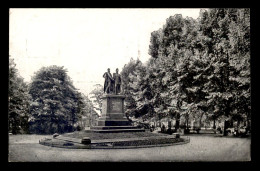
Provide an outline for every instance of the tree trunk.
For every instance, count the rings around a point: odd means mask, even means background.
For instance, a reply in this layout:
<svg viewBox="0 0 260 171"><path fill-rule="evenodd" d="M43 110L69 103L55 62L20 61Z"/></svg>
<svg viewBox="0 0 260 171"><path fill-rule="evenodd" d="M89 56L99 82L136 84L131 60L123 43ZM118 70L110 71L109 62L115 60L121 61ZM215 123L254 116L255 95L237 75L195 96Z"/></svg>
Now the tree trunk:
<svg viewBox="0 0 260 171"><path fill-rule="evenodd" d="M202 121L201 123L202 119L202 118L204 114L202 114L199 121L199 126L201 130L202 125Z"/></svg>
<svg viewBox="0 0 260 171"><path fill-rule="evenodd" d="M223 136L227 136L228 122L229 121L224 121L224 127Z"/></svg>
<svg viewBox="0 0 260 171"><path fill-rule="evenodd" d="M190 132L189 129L189 120L190 119L186 118L186 128L184 129L184 133L189 133Z"/></svg>
<svg viewBox="0 0 260 171"><path fill-rule="evenodd" d="M216 121L217 120L213 119L213 129L216 129Z"/></svg>
<svg viewBox="0 0 260 171"><path fill-rule="evenodd" d="M237 130L239 130L240 122L238 119L237 124Z"/></svg>
<svg viewBox="0 0 260 171"><path fill-rule="evenodd" d="M171 128L171 121L168 121L168 128Z"/></svg>
<svg viewBox="0 0 260 171"><path fill-rule="evenodd" d="M180 114L177 114L175 119L176 119L175 127L175 131L177 131L179 129L180 125Z"/></svg>

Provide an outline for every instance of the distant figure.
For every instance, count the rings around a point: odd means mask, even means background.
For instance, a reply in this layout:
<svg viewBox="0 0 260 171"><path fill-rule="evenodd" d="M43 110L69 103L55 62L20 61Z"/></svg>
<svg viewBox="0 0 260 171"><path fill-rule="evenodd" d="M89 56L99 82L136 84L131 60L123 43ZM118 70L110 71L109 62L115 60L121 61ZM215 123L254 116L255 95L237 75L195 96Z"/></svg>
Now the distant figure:
<svg viewBox="0 0 260 171"><path fill-rule="evenodd" d="M113 92L112 82L114 81L110 72L110 67L109 69L108 67L107 72L104 73L103 77L105 78L104 87L104 93L107 93L108 94Z"/></svg>
<svg viewBox="0 0 260 171"><path fill-rule="evenodd" d="M114 87L114 92L115 94L119 94L121 91L121 77L119 73L118 72L118 67L116 70L116 73L113 73Z"/></svg>
<svg viewBox="0 0 260 171"><path fill-rule="evenodd" d="M164 124L162 124L161 131L163 133L165 133L166 132L166 128Z"/></svg>

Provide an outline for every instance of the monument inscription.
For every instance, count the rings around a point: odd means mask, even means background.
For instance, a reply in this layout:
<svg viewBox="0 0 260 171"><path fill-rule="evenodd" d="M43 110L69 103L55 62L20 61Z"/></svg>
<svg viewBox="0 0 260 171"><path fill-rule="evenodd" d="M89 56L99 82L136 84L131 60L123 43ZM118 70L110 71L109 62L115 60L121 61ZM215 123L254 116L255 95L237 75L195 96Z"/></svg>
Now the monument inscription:
<svg viewBox="0 0 260 171"><path fill-rule="evenodd" d="M110 110L111 108L110 112L113 113L122 113L123 112L122 109L122 104L123 106L122 101L121 99L113 99L112 101L111 99L110 108L111 106Z"/></svg>

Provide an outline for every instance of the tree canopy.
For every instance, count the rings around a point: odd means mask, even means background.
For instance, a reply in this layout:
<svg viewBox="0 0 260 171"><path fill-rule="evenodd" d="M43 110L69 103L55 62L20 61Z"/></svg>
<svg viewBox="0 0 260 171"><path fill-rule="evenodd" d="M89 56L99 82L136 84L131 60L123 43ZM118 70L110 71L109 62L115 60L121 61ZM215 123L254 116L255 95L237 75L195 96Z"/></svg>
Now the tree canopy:
<svg viewBox="0 0 260 171"><path fill-rule="evenodd" d="M132 60L126 65L121 73L125 76L123 81L124 85L124 90L127 96L127 110L132 116L141 117L155 117L159 118L168 117L178 117L183 116L187 121L192 118L201 118L204 114L213 120L215 120L221 116L234 120L246 120L250 119L250 27L250 9L211 9L207 10L201 10L199 18L197 20L188 17L184 18L180 15L175 15L168 18L162 28L151 33L149 53L151 57L146 64Z"/></svg>
<svg viewBox="0 0 260 171"><path fill-rule="evenodd" d="M16 65L13 58L10 58L9 63L9 81L8 98L9 106L8 115L9 131L13 133L14 134L22 132L28 133L28 129L29 109L29 104L30 96L28 92L28 85L24 82L22 77L18 75L18 70L16 69Z"/></svg>
<svg viewBox="0 0 260 171"><path fill-rule="evenodd" d="M55 66L43 67L38 71L35 74L29 87L29 92L32 97L32 101L30 107L30 112L31 116L30 121L30 132L41 133L53 133L57 132L59 133L72 131L74 124L78 121L80 112L81 112L79 103L82 98L75 87L74 87L70 78L67 74L67 70L62 67L57 66L53 65Z"/></svg>

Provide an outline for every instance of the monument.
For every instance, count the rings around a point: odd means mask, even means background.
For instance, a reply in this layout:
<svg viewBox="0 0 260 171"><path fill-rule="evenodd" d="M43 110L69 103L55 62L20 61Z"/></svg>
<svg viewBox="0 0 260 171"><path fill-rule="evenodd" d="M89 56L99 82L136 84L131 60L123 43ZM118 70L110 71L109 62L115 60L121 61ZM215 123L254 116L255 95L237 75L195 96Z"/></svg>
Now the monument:
<svg viewBox="0 0 260 171"><path fill-rule="evenodd" d="M107 72L104 73L103 77L105 78L104 87L104 94L101 99L102 99L102 111L101 116L98 120L98 122L97 126L91 127L91 130L95 132L135 132L144 131L144 129L139 129L136 127L131 125L130 121L129 121L125 115L124 110L124 101L125 97L126 96L121 93L121 76L118 72L118 69L116 69L116 73L113 73L113 76L111 75L110 70L108 67Z"/></svg>

